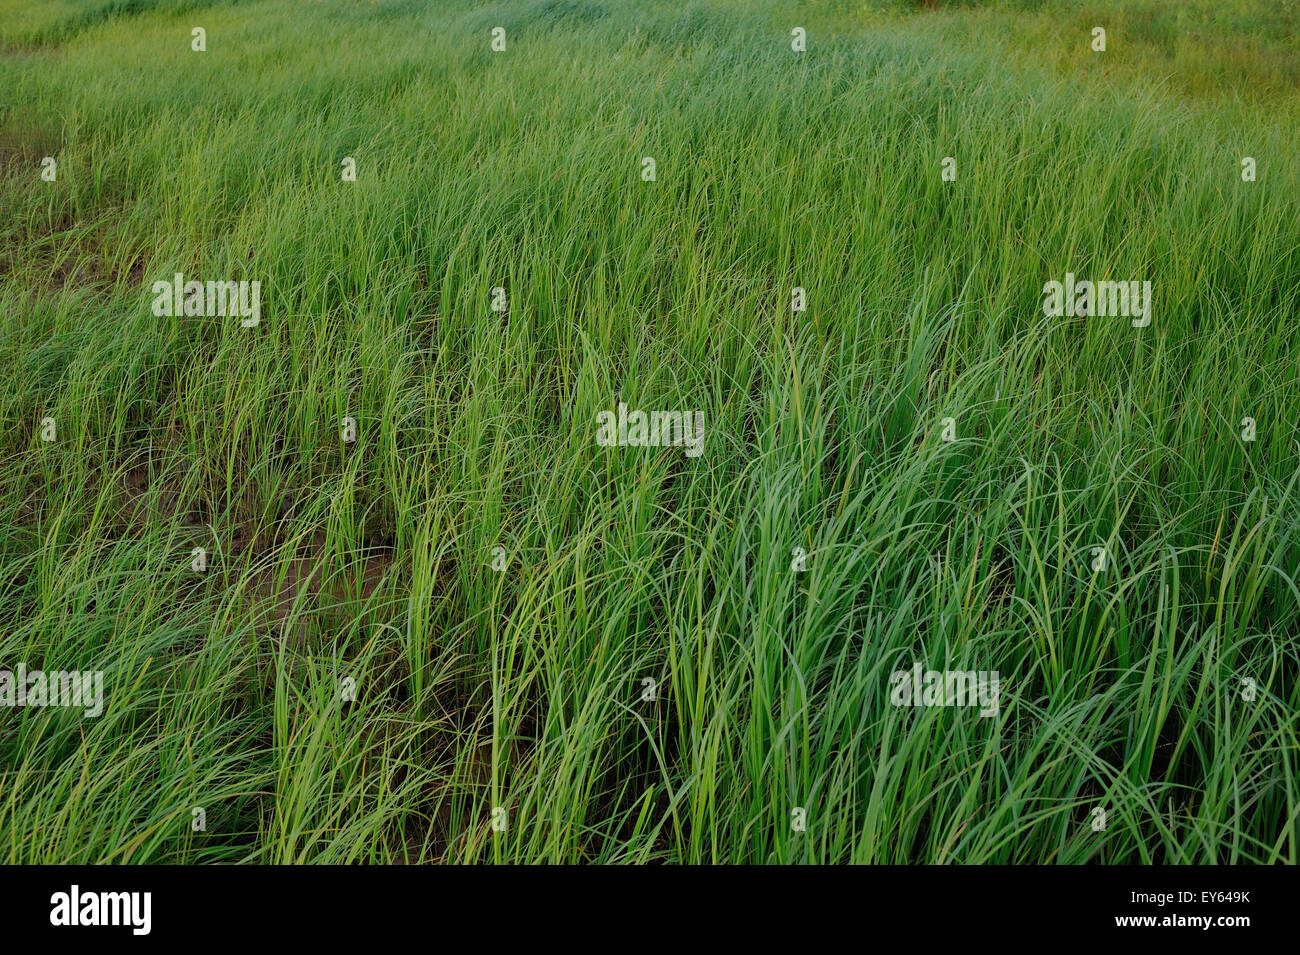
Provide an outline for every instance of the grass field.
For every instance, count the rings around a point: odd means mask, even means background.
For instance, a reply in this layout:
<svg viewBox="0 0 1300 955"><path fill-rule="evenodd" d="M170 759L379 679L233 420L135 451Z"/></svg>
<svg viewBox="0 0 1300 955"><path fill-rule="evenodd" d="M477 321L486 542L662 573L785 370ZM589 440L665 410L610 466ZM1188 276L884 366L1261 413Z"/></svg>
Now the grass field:
<svg viewBox="0 0 1300 955"><path fill-rule="evenodd" d="M1300 3L1223 0L936 4L711 0L0 1L0 671L102 671L102 711L15 702L0 710L0 859L9 862L556 862L1295 863L1300 852L1300 333ZM597 421L619 407L703 414L700 452L601 441ZM894 673L997 671L996 707L895 705ZM184 280L261 283L257 325L230 314L159 314L155 285ZM1045 285L1070 280L1150 282L1149 314L1045 314Z"/></svg>

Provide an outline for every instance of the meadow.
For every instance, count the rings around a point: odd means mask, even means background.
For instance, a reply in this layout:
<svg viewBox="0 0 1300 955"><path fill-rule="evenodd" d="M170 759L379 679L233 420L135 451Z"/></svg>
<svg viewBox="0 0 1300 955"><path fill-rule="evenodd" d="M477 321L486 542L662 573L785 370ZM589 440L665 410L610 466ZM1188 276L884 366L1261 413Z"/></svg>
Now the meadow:
<svg viewBox="0 0 1300 955"><path fill-rule="evenodd" d="M39 704L0 707L0 860L10 863L1295 863L1300 852L1300 334L1300 4L1267 0L949 3L743 0L0 0L0 670L101 671L102 713ZM997 710L895 702L892 676L916 669L999 674ZM1149 321L1097 309L1046 315L1044 288L1065 279L1151 284ZM260 283L258 319L156 307L155 283L183 280ZM621 407L703 421L699 448L597 435Z"/></svg>

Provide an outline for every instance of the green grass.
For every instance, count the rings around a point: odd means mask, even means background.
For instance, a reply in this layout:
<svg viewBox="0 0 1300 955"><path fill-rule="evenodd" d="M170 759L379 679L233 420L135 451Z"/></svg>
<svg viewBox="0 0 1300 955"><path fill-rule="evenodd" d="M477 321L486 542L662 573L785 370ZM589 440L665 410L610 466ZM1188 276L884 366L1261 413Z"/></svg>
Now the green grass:
<svg viewBox="0 0 1300 955"><path fill-rule="evenodd" d="M8 862L628 862L1293 863L1297 860L1300 589L1300 164L1293 5L1046 2L927 10L899 4L639 0L139 2L0 0L0 668L104 670L104 715L50 708L0 708L0 858ZM152 315L150 285L174 274L262 282L262 321ZM617 405L705 412L705 452L597 446L595 414ZM1000 712L891 706L889 675L912 667L1000 671ZM1153 319L1044 317L1042 285L1065 274L1154 283ZM1106 54L1087 48L1097 24L1109 27ZM206 574L189 569L194 546L210 552ZM807 27L808 51L791 51L793 26ZM506 27L507 51L490 52L492 27ZM192 27L207 29L207 52L190 51ZM57 157L57 181L40 180L43 156ZM1258 180L1242 182L1241 157L1257 159Z"/></svg>

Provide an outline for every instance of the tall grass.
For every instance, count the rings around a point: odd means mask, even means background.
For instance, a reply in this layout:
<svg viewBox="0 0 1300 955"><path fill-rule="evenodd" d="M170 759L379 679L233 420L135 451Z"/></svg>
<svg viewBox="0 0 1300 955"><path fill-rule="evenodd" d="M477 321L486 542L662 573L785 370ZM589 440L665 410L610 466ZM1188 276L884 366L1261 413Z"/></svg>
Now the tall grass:
<svg viewBox="0 0 1300 955"><path fill-rule="evenodd" d="M1300 257L1295 98L1259 87L1265 110L1122 70L1092 77L1085 28L1067 65L1000 53L1072 9L912 12L855 5L606 0L62 3L0 8L0 425L0 666L105 671L105 715L29 707L0 710L0 857L10 862L1296 862L1300 534L1297 464ZM197 278L262 281L262 323L152 315L150 285L178 271ZM1153 281L1154 320L1043 317L1042 284L1065 275ZM596 446L595 416L617 405L705 412L705 452ZM891 706L888 675L912 666L1000 672L1000 712ZM206 574L189 569L192 547L210 552ZM40 181L42 156L57 157L57 182ZM190 52L192 27L207 29L207 53ZM808 52L790 50L795 25L808 28ZM506 52L489 50L492 27L506 27ZM356 443L339 440L345 415L359 423ZM1258 160L1258 181L1240 180L1245 155ZM357 182L339 180L343 157L356 159Z"/></svg>

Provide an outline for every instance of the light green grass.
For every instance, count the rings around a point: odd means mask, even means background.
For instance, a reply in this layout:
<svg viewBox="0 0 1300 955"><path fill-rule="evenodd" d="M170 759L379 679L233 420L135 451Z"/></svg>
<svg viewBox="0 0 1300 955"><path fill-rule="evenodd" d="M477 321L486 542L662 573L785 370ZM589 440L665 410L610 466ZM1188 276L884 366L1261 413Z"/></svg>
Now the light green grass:
<svg viewBox="0 0 1300 955"><path fill-rule="evenodd" d="M1294 94L1247 74L1239 98L1208 63L1291 42L1266 2L1248 3L1172 71L1133 52L1146 4L1120 4L1105 66L1088 49L1089 10L1062 3L932 12L885 4L598 0L176 3L0 1L0 668L103 669L106 713L0 709L0 858L10 862L1296 862L1300 396L1300 114ZM149 284L174 274L263 282L262 322L153 316ZM1000 671L1001 713L892 707L888 675L912 666ZM704 410L705 453L596 446L595 414L621 400L633 408ZM1041 286L1066 274L1154 282L1154 320L1045 318ZM491 287L508 288L508 314L490 310ZM188 568L194 546L211 552L206 575ZM790 51L790 28L808 28L808 52ZM40 181L42 156L58 157L57 182ZM206 28L208 52L190 52L191 27ZM356 444L339 440L343 416L358 420ZM1257 158L1258 181L1241 181L1241 157ZM940 181L942 157L957 158L957 182ZM357 182L338 180L343 157L357 159ZM791 313L793 287L806 288L809 310ZM488 49L496 25L507 28L507 52ZM640 180L642 157L656 158L657 182ZM357 702L339 702L344 677L357 681Z"/></svg>

